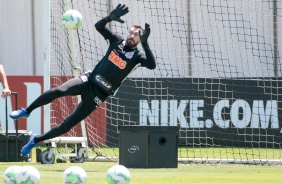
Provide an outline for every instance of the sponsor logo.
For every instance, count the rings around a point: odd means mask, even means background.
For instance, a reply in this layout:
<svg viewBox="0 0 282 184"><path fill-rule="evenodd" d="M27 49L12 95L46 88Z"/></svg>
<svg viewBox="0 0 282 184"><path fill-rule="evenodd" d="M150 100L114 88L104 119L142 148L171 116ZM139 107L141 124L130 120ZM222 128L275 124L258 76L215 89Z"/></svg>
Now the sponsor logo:
<svg viewBox="0 0 282 184"><path fill-rule="evenodd" d="M130 146L132 147L128 148L128 152L130 153L134 153L138 151L139 151L139 147L137 146Z"/></svg>
<svg viewBox="0 0 282 184"><path fill-rule="evenodd" d="M150 103L146 100L140 100L139 107L139 117L140 125L149 125L176 126L179 124L181 128L211 128L214 126L224 129L229 128L237 128L241 129L247 127L252 128L269 129L275 129L282 133L282 129L279 125L278 104L277 100L269 100L265 101L261 100L254 100L250 102L240 99L234 101L228 100L221 100L214 104L212 111L209 116L206 116L207 112L204 111L206 104L202 98L197 100L152 100Z"/></svg>
<svg viewBox="0 0 282 184"><path fill-rule="evenodd" d="M94 98L95 103L99 106L103 103L102 102L97 96Z"/></svg>
<svg viewBox="0 0 282 184"><path fill-rule="evenodd" d="M99 83L104 87L107 89L111 89L112 87L112 85L101 76L100 75L96 75L95 78L95 80Z"/></svg>
<svg viewBox="0 0 282 184"><path fill-rule="evenodd" d="M120 58L115 52L111 51L111 52L108 58L110 61L121 69L124 69L125 68L127 63Z"/></svg>

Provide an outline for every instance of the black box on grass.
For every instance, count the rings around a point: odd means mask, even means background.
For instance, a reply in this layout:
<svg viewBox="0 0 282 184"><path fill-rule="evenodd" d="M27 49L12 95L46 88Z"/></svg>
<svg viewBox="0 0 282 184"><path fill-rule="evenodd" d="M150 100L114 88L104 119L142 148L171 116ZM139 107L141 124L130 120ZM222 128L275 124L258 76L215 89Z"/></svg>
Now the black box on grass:
<svg viewBox="0 0 282 184"><path fill-rule="evenodd" d="M0 131L0 162L14 162L31 161L31 152L29 155L25 156L21 156L21 150L24 145L29 142L32 133L31 131L23 130L18 130L18 132L15 131L17 130L8 130L8 132L6 135L6 131Z"/></svg>
<svg viewBox="0 0 282 184"><path fill-rule="evenodd" d="M178 164L178 135L179 127L175 126L119 126L118 129L120 133L119 136L119 164L125 166L129 168L177 168Z"/></svg>

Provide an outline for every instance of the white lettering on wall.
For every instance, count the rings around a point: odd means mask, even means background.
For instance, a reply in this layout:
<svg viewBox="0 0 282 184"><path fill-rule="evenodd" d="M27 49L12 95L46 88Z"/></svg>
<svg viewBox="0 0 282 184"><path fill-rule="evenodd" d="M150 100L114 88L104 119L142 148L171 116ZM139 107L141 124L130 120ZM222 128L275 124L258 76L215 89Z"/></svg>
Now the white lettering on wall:
<svg viewBox="0 0 282 184"><path fill-rule="evenodd" d="M221 100L216 103L214 107L213 112L214 121L217 126L221 128L228 128L229 126L230 120L223 120L222 115L222 110L225 108L229 108L229 100ZM209 126L210 128L212 127L210 126Z"/></svg>
<svg viewBox="0 0 282 184"><path fill-rule="evenodd" d="M231 121L234 126L238 128L244 128L249 124L251 117L251 109L248 103L244 100L235 100L231 107L230 113ZM242 110L242 119L239 119L239 111L240 107Z"/></svg>
<svg viewBox="0 0 282 184"><path fill-rule="evenodd" d="M253 103L252 114L251 127L256 128L260 128L258 127L264 128L268 128L269 126L269 122L271 122L271 128L279 128L278 112L277 109L278 109L276 101L270 101L270 100L266 102L266 107L264 107L264 104L262 100L255 100Z"/></svg>
<svg viewBox="0 0 282 184"><path fill-rule="evenodd" d="M163 126L168 126L168 121L169 123L168 119L169 115L168 112L169 106L168 108L169 103L168 105L168 100L161 100L161 120L160 125Z"/></svg>
<svg viewBox="0 0 282 184"><path fill-rule="evenodd" d="M190 128L204 128L204 121L199 121L199 118L204 116L204 112L203 110L199 110L199 107L204 107L204 100L191 100L190 103Z"/></svg>
<svg viewBox="0 0 282 184"><path fill-rule="evenodd" d="M147 125L147 118L149 121L150 125L158 125L159 121L159 101L157 100L152 100L151 103L151 109L147 100L141 100L139 105L140 113L139 119L140 125Z"/></svg>
<svg viewBox="0 0 282 184"><path fill-rule="evenodd" d="M189 101L190 100L181 100L179 104L179 106L177 100L170 100L170 126L177 126L177 122L179 121L180 122L180 126L184 128L188 128L188 125L186 119L184 115L184 112Z"/></svg>
<svg viewBox="0 0 282 184"><path fill-rule="evenodd" d="M264 106L264 101L260 100L254 100L251 107L247 101L241 99L235 100L231 105L230 100L225 99L219 101L214 105L212 115L213 115L212 119L205 119L204 114L204 100L198 99L200 100L153 100L150 102L147 100L140 100L139 108L140 116L139 115L140 125L173 126L180 125L181 128L212 128L213 126L217 126L221 128L230 128L232 122L232 127L240 128L244 128L248 127L253 128L268 128L279 129L278 110L278 105L276 100L268 100ZM230 119L225 115L230 114ZM223 114L225 114L224 119ZM189 112L185 111L189 110Z"/></svg>

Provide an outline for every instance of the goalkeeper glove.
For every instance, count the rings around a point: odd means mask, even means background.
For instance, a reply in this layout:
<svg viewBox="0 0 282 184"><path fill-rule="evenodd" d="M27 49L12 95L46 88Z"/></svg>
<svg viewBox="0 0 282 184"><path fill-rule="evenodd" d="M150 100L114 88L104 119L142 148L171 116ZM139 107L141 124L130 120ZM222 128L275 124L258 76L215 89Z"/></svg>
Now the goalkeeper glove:
<svg viewBox="0 0 282 184"><path fill-rule="evenodd" d="M128 8L124 3L123 5L119 4L118 4L114 10L113 9L109 16L111 20L117 21L121 23L125 23L124 22L120 17L128 13L129 12Z"/></svg>
<svg viewBox="0 0 282 184"><path fill-rule="evenodd" d="M150 26L147 22L145 25L145 29L142 35L141 34L141 30L139 30L139 34L141 42L144 42L142 43L147 42L148 37L149 37L151 29L150 31Z"/></svg>

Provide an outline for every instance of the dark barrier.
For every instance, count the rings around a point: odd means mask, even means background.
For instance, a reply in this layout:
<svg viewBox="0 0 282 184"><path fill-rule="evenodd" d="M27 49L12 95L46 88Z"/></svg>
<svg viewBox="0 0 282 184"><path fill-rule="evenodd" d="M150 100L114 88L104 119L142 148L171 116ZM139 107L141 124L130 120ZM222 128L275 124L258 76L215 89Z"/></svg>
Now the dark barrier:
<svg viewBox="0 0 282 184"><path fill-rule="evenodd" d="M178 156L178 135L179 127L175 127L169 126L165 127L151 126L119 126L118 128L120 132L119 141L120 139L119 152L119 164L125 166L129 168L177 168Z"/></svg>
<svg viewBox="0 0 282 184"><path fill-rule="evenodd" d="M255 147L281 147L282 107L282 82L281 78L238 78L234 79L192 78L177 78L163 79L128 79L124 81L117 94L116 97L109 99L110 103L107 103L107 123L107 145L118 145L118 134L116 130L116 125L133 125L176 126L180 127L179 138L179 145L215 145L232 146Z"/></svg>
<svg viewBox="0 0 282 184"><path fill-rule="evenodd" d="M10 130L9 131L6 135L6 131L2 131L2 132L0 135L0 148L1 146L0 153L0 162L16 162L21 161L19 162L26 161L31 161L32 155L32 153L29 154L25 156L22 156L20 151L23 146L30 140L31 135L31 131L21 130L17 131L19 132L17 134L16 131Z"/></svg>
<svg viewBox="0 0 282 184"><path fill-rule="evenodd" d="M23 146L29 141L32 133L31 131L23 130L18 130L18 120L15 120L15 124L16 130L9 130L8 125L9 127L8 117L7 98L5 98L5 120L6 128L5 130L1 130L0 135L0 161L3 162L10 162L27 161L31 161L32 157L32 153L29 154L25 156L22 156L20 151ZM12 92L11 95L15 97L15 107L17 110L17 101L18 95L17 97L17 92Z"/></svg>

